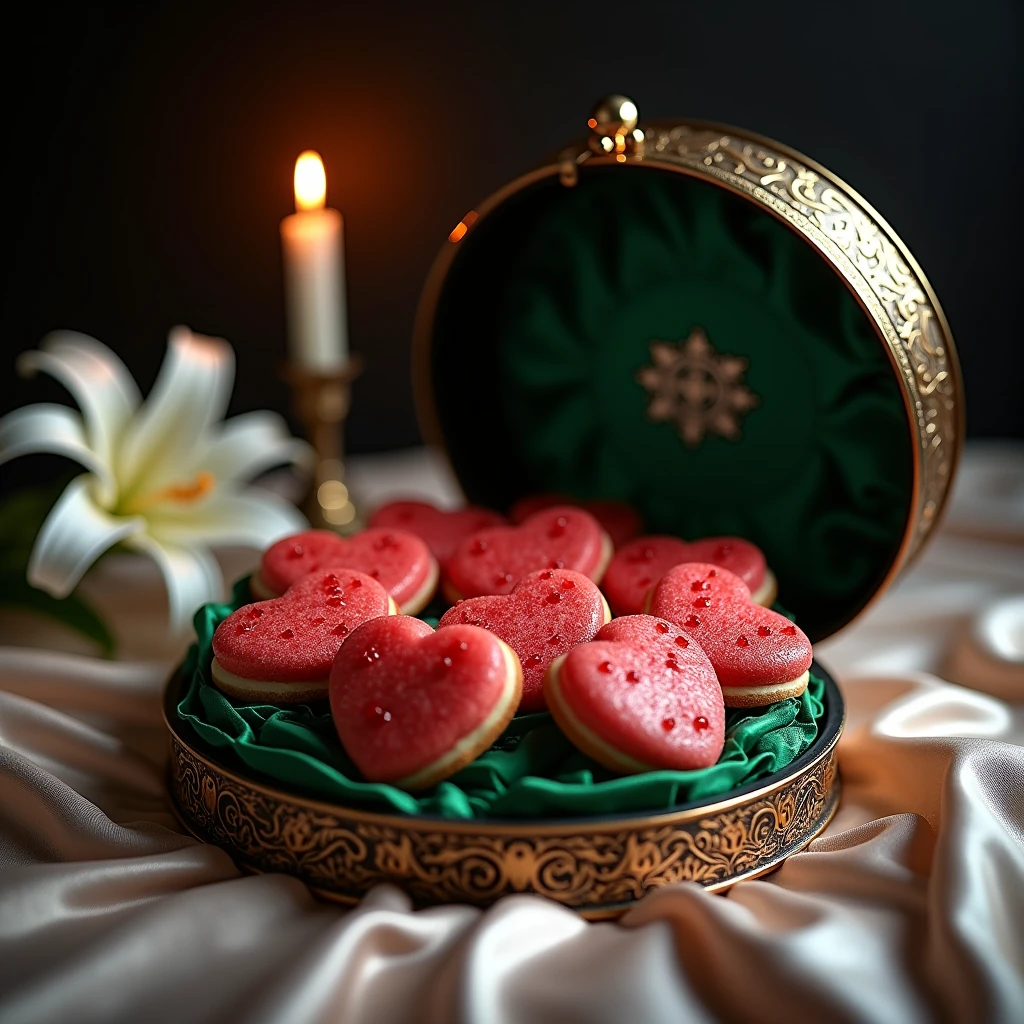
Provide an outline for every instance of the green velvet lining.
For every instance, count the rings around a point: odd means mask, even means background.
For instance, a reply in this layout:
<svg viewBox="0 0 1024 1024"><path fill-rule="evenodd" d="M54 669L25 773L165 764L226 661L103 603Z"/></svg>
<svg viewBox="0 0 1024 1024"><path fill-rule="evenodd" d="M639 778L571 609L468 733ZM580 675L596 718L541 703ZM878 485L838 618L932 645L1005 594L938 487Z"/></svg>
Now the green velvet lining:
<svg viewBox="0 0 1024 1024"><path fill-rule="evenodd" d="M231 603L206 605L195 617L197 637L184 665L186 689L177 709L178 718L214 755L240 769L307 796L381 812L454 818L553 818L664 811L688 801L714 797L785 768L814 743L823 709L824 682L814 675L803 697L781 701L753 714L738 710L727 711L726 747L717 765L687 772L660 771L620 778L584 756L568 741L546 713L518 716L494 747L456 775L418 797L388 785L362 781L343 750L325 704L286 708L235 701L210 683L211 643L216 626L234 609L250 601L247 578L236 585Z"/></svg>
<svg viewBox="0 0 1024 1024"><path fill-rule="evenodd" d="M689 538L736 533L762 546L780 583L780 600L794 611L813 640L833 632L870 599L897 555L911 507L913 442L901 392L883 342L840 277L801 236L748 200L689 176L631 166L583 172L575 189L544 181L508 200L479 223L460 245L441 294L431 341L432 378L440 426L457 474L471 500L503 509L523 493L557 490L583 498L621 498L638 507L650 530ZM636 374L651 362L651 341L681 342L700 326L717 352L747 359L746 384L760 401L741 421L741 440L709 434L696 449L685 446L675 425L647 417L650 398Z"/></svg>

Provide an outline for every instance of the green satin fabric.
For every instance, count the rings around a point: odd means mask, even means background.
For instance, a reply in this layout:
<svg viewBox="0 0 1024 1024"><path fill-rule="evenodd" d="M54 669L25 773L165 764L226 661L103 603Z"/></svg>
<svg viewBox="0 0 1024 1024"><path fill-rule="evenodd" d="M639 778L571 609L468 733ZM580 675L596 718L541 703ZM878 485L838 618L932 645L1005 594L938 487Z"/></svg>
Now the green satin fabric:
<svg viewBox="0 0 1024 1024"><path fill-rule="evenodd" d="M211 643L216 626L234 609L250 601L247 578L236 585L232 603L206 605L195 617L197 637L183 668L188 685L177 710L179 720L212 754L243 772L307 796L375 811L452 818L534 819L664 811L687 801L715 797L786 767L814 742L823 709L824 682L814 676L802 698L781 701L753 714L737 710L727 712L726 745L717 765L686 772L661 771L619 778L576 750L546 713L518 716L495 746L450 779L418 797L386 784L363 782L340 744L326 704L285 708L274 705L246 704L221 693L210 681Z"/></svg>
<svg viewBox="0 0 1024 1024"><path fill-rule="evenodd" d="M621 498L641 510L649 530L691 539L728 533L746 537L762 547L780 583L780 598L813 639L831 633L870 598L896 556L909 512L912 486L912 441L901 394L884 346L853 296L821 256L794 232L749 201L689 176L630 167L583 173L575 189L545 182L513 198L489 216L462 242L441 297L432 340L433 373L440 424L456 470L471 499L503 509L521 492L558 490L581 498ZM700 326L717 352L747 359L746 384L760 401L741 421L741 440L710 435L694 450L683 444L676 425L647 418L649 398L636 373L651 362L651 341L679 342Z"/></svg>

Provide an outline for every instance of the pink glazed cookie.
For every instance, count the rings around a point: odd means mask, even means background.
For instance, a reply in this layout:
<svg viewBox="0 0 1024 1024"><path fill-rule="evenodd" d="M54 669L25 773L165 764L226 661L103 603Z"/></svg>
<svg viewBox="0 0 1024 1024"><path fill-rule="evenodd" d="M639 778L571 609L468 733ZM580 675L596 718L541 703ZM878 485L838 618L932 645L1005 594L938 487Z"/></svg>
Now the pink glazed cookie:
<svg viewBox="0 0 1024 1024"><path fill-rule="evenodd" d="M513 716L520 700L522 677L519 662L512 650L496 635L473 625L456 625L436 632L427 624L415 618L400 616L371 620L354 632L338 653L330 676L330 700L333 720L346 752L368 781L385 782L412 791L426 789L460 770L494 742Z"/></svg>
<svg viewBox="0 0 1024 1024"><path fill-rule="evenodd" d="M428 503L410 500L392 502L378 508L369 521L370 528L397 529L414 534L422 539L427 545L443 571L449 559L464 538L480 530L505 524L505 519L497 513L481 507L469 506L449 511L440 509Z"/></svg>
<svg viewBox="0 0 1024 1024"><path fill-rule="evenodd" d="M523 576L545 569L566 569L582 573L598 583L612 554L611 540L590 513L572 506L557 506L534 514L518 526L500 527L479 531L462 542L448 563L443 589L446 597L453 602L463 598L508 593Z"/></svg>
<svg viewBox="0 0 1024 1024"><path fill-rule="evenodd" d="M583 752L614 771L630 774L660 769L689 770L715 764L724 745L724 708L721 688L710 661L693 638L671 623L645 614L615 619L600 630L595 641L577 647L550 665L545 688L549 709L562 731Z"/></svg>
<svg viewBox="0 0 1024 1024"><path fill-rule="evenodd" d="M624 502L612 500L589 500L577 501L564 495L553 493L529 496L520 500L512 507L509 517L513 523L519 524L536 512L559 505L569 505L582 508L594 516L608 535L616 549L642 530L642 521L636 510Z"/></svg>
<svg viewBox="0 0 1024 1024"><path fill-rule="evenodd" d="M394 614L397 608L385 589L375 580L358 571L343 569L313 573L302 579L280 597L243 606L222 621L215 632L212 643L214 656L211 672L215 685L230 696L243 700L275 703L304 701L327 697L328 681L334 657L348 635L369 619Z"/></svg>
<svg viewBox="0 0 1024 1024"><path fill-rule="evenodd" d="M443 615L438 624L438 630L457 624L472 624L493 632L508 644L518 657L523 669L523 691L519 710L523 712L541 711L545 708L543 690L545 673L551 661L575 647L592 639L603 624L612 616L598 587L587 576L567 570L550 569L527 575L520 580L508 595L475 597L458 602Z"/></svg>
<svg viewBox="0 0 1024 1024"><path fill-rule="evenodd" d="M774 575L767 568L763 554L758 547L741 538L731 537L706 538L691 544L672 536L658 535L636 538L617 550L602 581L602 586L616 615L636 614L642 611L648 592L670 568L685 562L708 562L727 569L742 579L750 590L755 603L770 607L776 596L777 587Z"/></svg>
<svg viewBox="0 0 1024 1024"><path fill-rule="evenodd" d="M394 599L402 614L414 614L427 605L436 590L439 572L437 563L424 542L414 534L392 529L368 529L349 538L343 538L329 531L311 530L282 539L273 545L264 553L259 572L251 579L250 588L256 597L271 597L282 593L296 581L311 572L323 569L351 568L365 573L380 582Z"/></svg>
<svg viewBox="0 0 1024 1024"><path fill-rule="evenodd" d="M757 706L800 695L807 686L813 654L810 642L804 633L784 616L753 603L747 585L731 572L709 563L685 563L670 570L653 589L648 599L648 611L680 626L699 643L714 667L722 686L726 707Z"/></svg>

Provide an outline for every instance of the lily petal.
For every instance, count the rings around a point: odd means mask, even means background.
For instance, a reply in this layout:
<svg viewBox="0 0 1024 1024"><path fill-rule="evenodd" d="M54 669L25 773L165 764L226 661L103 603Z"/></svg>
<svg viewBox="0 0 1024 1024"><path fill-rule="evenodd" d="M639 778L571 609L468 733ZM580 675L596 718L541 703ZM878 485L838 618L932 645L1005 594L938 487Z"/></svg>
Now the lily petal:
<svg viewBox="0 0 1024 1024"><path fill-rule="evenodd" d="M251 479L267 469L287 463L298 464L311 470L314 462L313 448L302 440L291 436L283 417L266 411L243 414L226 421L196 465L196 471L209 471L220 485L238 479Z"/></svg>
<svg viewBox="0 0 1024 1024"><path fill-rule="evenodd" d="M38 349L24 353L18 358L18 370L27 376L39 371L51 375L68 389L83 413L88 443L106 463L112 464L116 442L142 400L133 378L119 357L105 345L86 335L69 331L58 331L45 336Z"/></svg>
<svg viewBox="0 0 1024 1024"><path fill-rule="evenodd" d="M216 495L186 510L180 506L164 506L153 509L149 516L151 535L161 541L190 547L196 544L213 546L236 545L262 549L280 539L308 528L308 522L294 506L268 491L251 488L244 493Z"/></svg>
<svg viewBox="0 0 1024 1024"><path fill-rule="evenodd" d="M19 409L0 419L0 463L28 454L49 453L71 458L96 474L102 492L98 496L103 503L108 504L116 498L116 486L110 466L88 445L81 416L75 411L63 406L41 403Z"/></svg>
<svg viewBox="0 0 1024 1024"><path fill-rule="evenodd" d="M74 479L62 493L44 523L35 541L27 569L27 579L30 584L59 598L67 596L97 557L116 543L138 533L146 527L141 517L113 517L97 505L93 496L94 477L86 474Z"/></svg>
<svg viewBox="0 0 1024 1024"><path fill-rule="evenodd" d="M135 496L182 481L194 463L204 435L212 424L221 420L226 409L234 378L234 354L228 342L195 334L186 327L176 327L170 332L167 352L156 382L123 444L117 469L124 486L123 499L128 506Z"/></svg>
<svg viewBox="0 0 1024 1024"><path fill-rule="evenodd" d="M223 579L218 563L205 547L184 547L159 541L143 532L128 539L127 544L151 556L157 563L163 575L168 593L170 618L169 629L173 635L183 634L189 627L193 615L202 605L223 598Z"/></svg>

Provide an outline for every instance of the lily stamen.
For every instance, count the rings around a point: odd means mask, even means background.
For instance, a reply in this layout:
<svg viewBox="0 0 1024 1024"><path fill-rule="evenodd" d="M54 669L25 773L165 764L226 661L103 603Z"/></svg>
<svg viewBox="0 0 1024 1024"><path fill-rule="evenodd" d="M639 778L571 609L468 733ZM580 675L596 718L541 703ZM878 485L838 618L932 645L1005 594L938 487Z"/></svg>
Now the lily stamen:
<svg viewBox="0 0 1024 1024"><path fill-rule="evenodd" d="M184 504L190 504L204 497L212 491L216 483L215 475L208 471L200 471L193 481L173 484L148 494L141 495L130 503L130 508L125 512L138 512L164 502L174 502Z"/></svg>

